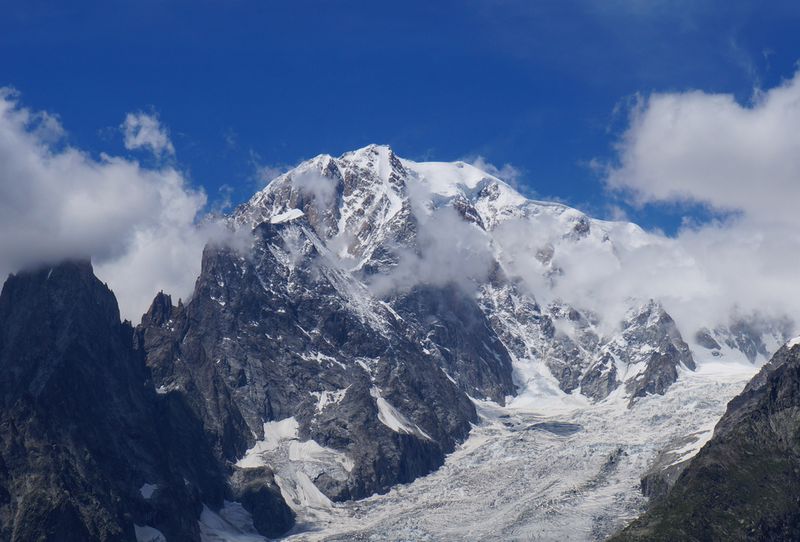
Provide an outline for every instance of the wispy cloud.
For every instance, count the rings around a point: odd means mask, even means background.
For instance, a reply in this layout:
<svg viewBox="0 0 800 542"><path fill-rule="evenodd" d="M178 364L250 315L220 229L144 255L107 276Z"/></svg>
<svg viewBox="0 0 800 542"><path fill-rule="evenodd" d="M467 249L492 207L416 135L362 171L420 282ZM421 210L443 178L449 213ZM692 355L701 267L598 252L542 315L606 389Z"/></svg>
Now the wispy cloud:
<svg viewBox="0 0 800 542"><path fill-rule="evenodd" d="M519 168L509 163L505 163L499 167L490 162L483 156L478 155L463 159L463 161L496 177L514 186L518 185L522 177L522 173Z"/></svg>
<svg viewBox="0 0 800 542"><path fill-rule="evenodd" d="M277 177L290 170L294 166L287 164L268 164L264 163L260 154L251 149L249 161L253 172L253 179L262 187L266 185Z"/></svg>
<svg viewBox="0 0 800 542"><path fill-rule="evenodd" d="M161 125L157 115L139 112L127 114L120 128L123 134L125 148L129 150L147 149L159 158L165 155L174 156L175 150L169 137L167 129Z"/></svg>

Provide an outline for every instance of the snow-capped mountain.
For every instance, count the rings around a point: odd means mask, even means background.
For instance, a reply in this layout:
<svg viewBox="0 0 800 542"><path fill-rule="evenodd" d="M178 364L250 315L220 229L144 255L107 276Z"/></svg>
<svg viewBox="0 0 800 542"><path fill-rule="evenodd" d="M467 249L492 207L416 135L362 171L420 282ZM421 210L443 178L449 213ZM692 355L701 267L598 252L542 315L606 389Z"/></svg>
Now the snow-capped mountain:
<svg viewBox="0 0 800 542"><path fill-rule="evenodd" d="M686 337L658 298L627 297L604 313L588 299L567 295L574 273L589 272L598 260L624 267L627 253L660 249L662 241L630 223L594 220L566 205L529 200L502 180L466 163L419 163L397 157L389 147L372 145L336 158L323 154L276 178L229 217L229 225L245 243L207 247L194 295L187 304L174 307L162 297L159 318L146 317L139 329L148 361L160 390L185 396L212 435L220 459L274 476L303 528L325 518L332 501L362 498L437 469L479 420L473 403L484 400L516 408L554 400L585 404L608 400L632 410L644 396L665 394L681 374L695 370L697 356L733 357L751 343L733 339L715 347L708 338L743 335L717 322ZM773 327L749 328L756 343Z"/></svg>
<svg viewBox="0 0 800 542"><path fill-rule="evenodd" d="M460 287L463 299L475 300L507 353L515 359L517 379L528 373L554 375L561 390L601 399L624 381L633 397L648 392L662 393L675 377L675 365L694 368L693 351L763 362L791 333L790 324L742 318L728 322L710 322L712 329L685 329L686 338L661 303L650 296L620 299L621 306L609 307L607 315L597 310L590 299L569 295L576 274L590 272L597 261L619 267L626 265L625 255L638 251L666 249L660 237L649 235L634 224L595 220L566 205L529 200L503 181L467 163L420 163L398 158L389 147L372 145L339 157L319 156L280 176L233 214L235 224L253 226L265 220L305 219L346 270L375 295L399 310L413 304L416 296L432 304L431 289ZM465 349L477 355L468 365L474 366L489 349L478 347ZM499 389L490 394L466 387L473 395L500 400ZM547 369L530 367L543 362Z"/></svg>
<svg viewBox="0 0 800 542"><path fill-rule="evenodd" d="M648 271L640 263L653 253L682 267L692 265L665 240L629 223L595 220L568 206L528 199L504 181L470 164L417 162L398 158L389 147L372 145L337 158L321 154L278 177L225 219L231 236L206 246L193 295L184 303L159 292L135 332L118 321L118 314L98 316L89 295L75 301L75 310L103 322L94 335L114 335L113 344L92 354L135 369L102 381L90 370L77 385L139 390L124 402L106 393L96 406L113 424L133 416L161 426L156 435L133 428L116 438L112 452L171 457L167 464L135 463L122 486L100 495L105 508L97 514L81 503L78 523L91 530L100 519L127 538L149 539L258 540L290 531L297 538L377 536L388 528L399 530L396 538L458 539L500 532L507 538L526 538L544 527L566 539L602 539L641 512L640 477L650 495L663 491L707 439L726 402L795 329L791 320L733 313L726 320L685 321L676 315L674 299L640 287L629 291L603 282L614 273ZM12 278L0 306L11 330L28 324L23 308L50 286L41 272L29 279ZM107 307L115 307L113 298L85 268L68 288L90 285ZM485 527L467 521L444 530L436 527L456 509L475 517L483 509ZM20 499L19 468L0 488ZM16 364L12 338L0 342L0 353ZM167 515L172 493L187 505L178 513ZM21 509L13 499L0 512L9 518ZM36 521L26 516L18 524L31 527ZM101 475L118 463L98 465Z"/></svg>

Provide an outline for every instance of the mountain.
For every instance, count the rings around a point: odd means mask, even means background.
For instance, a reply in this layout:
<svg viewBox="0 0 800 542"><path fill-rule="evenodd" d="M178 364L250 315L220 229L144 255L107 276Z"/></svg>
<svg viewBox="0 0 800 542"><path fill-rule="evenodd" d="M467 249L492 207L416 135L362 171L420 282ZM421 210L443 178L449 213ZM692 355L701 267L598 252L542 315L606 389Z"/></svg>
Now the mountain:
<svg viewBox="0 0 800 542"><path fill-rule="evenodd" d="M716 426L713 437L688 464L667 495L613 540L795 540L800 538L800 507L796 490L800 482L800 449L797 444L800 433L800 340L793 340L777 352L738 396L729 403L727 411Z"/></svg>
<svg viewBox="0 0 800 542"><path fill-rule="evenodd" d="M553 374L563 392L575 391L600 400L623 383L633 398L648 392L662 393L675 377L675 367L694 368L692 353L671 317L661 304L650 299L630 299L621 325L611 317L562 299L556 287L563 278L562 260L584 251L588 262L592 257L607 258L623 266L619 253L657 242L632 223L598 221L564 205L529 200L503 181L466 163L419 163L398 158L389 147L372 145L336 158L323 154L278 177L233 214L232 221L236 227L252 227L264 221L304 220L343 268L372 294L423 329L425 338L450 361L447 371L469 395L501 402L526 382L512 382L516 373ZM492 381L480 383L464 372L476 369ZM457 315L441 315L445 297L449 307L460 305ZM753 342L761 340L760 330L752 329ZM719 336L729 329L724 324L715 329ZM469 321L469 332L454 336ZM756 352L767 350L760 341ZM733 351L741 346L730 341Z"/></svg>
<svg viewBox="0 0 800 542"><path fill-rule="evenodd" d="M225 498L231 498L225 468L215 460L200 423L177 397L162 397L156 393L141 353L134 348L134 331L128 322L120 323L116 301L110 290L95 278L89 263L71 262L16 275L8 278L0 295L0 435L0 536L5 540L136 540L148 535L177 540L198 540L202 529L197 522L204 505L221 508ZM291 515L275 489L258 504L268 503L279 512L264 518L278 528L271 532L285 531L291 524Z"/></svg>
<svg viewBox="0 0 800 542"><path fill-rule="evenodd" d="M10 277L0 297L0 387L4 403L0 475L0 516L7 539L54 538L66 529L82 540L257 540L332 526L354 500L393 499L397 484L416 484L444 465L480 496L485 488L547 497L559 522L570 498L594 540L611 532L644 501L634 486L642 476L654 501L666 491L704 441L738 379L719 384L701 370L709 362L755 367L793 332L793 322L735 313L725 321L685 322L675 316L673 300L640 294L604 296L602 281L592 292L578 291L576 277L593 277L600 269L622 270L643 253L668 253L662 240L629 223L596 220L562 204L530 200L502 180L467 163L414 162L397 157L389 147L373 145L339 156L320 155L279 176L223 220L231 235L206 245L192 296L175 304L169 294L158 293L137 328L120 321L115 298L84 263L68 263ZM502 529L512 532L536 519L543 508L532 505ZM482 460L463 470L446 463L476 450ZM469 472L491 476L477 487ZM412 522L429 508L423 505L407 515ZM489 451L480 445L498 438Z"/></svg>
<svg viewBox="0 0 800 542"><path fill-rule="evenodd" d="M560 298L557 287L565 275L561 257L584 252L622 263L618 254L655 241L634 224L594 220L564 205L529 200L500 179L465 163L420 163L398 158L389 147L372 145L338 157L320 155L279 176L227 218L234 242L210 244L203 254L202 270L190 301L173 306L167 296L158 295L137 332L158 389L180 396L202 422L212 440L216 456L249 472L271 466L284 497L298 515L300 527L336 501L362 498L436 470L479 420L473 402L487 399L501 405L519 396L577 395L593 402L620 395L632 409L643 396L665 393L682 372L695 370L694 354L675 321L657 299L629 299L619 320Z"/></svg>

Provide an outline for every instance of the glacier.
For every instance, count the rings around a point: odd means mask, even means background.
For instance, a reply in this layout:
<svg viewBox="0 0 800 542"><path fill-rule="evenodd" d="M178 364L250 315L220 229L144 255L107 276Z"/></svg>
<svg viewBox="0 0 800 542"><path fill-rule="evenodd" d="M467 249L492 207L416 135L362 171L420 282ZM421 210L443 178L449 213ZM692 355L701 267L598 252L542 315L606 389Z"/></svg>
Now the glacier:
<svg viewBox="0 0 800 542"><path fill-rule="evenodd" d="M664 396L652 395L641 400L634 409L629 409L621 393L597 405L567 394L544 396L533 390L504 407L491 402L477 401L481 418L467 439L446 461L438 471L389 492L358 501L331 504L314 522L307 523L286 538L291 541L352 540L389 541L412 540L563 540L574 541L603 540L642 512L647 502L640 490L640 478L659 454L669 453L673 461L687 461L710 437L729 400L739 393L756 371L750 364L724 364L712 359L699 363L697 371L684 371ZM574 424L580 430L565 434L533 429L543 422Z"/></svg>

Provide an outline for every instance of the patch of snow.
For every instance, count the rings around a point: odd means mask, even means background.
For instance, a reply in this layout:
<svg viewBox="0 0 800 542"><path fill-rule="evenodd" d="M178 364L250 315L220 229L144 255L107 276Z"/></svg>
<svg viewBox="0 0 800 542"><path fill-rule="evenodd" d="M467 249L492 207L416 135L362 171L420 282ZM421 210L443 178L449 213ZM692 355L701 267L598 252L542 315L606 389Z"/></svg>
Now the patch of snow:
<svg viewBox="0 0 800 542"><path fill-rule="evenodd" d="M335 364L339 366L344 369L346 369L346 367L342 362L335 358L331 356L317 352L312 353L301 353L300 356L303 359L307 361L314 361L320 364L327 363L331 364Z"/></svg>
<svg viewBox="0 0 800 542"><path fill-rule="evenodd" d="M694 439L683 446L674 450L668 451L674 458L672 462L668 466L673 466L695 456L700 450L712 437L716 420L710 420L701 430L690 436Z"/></svg>
<svg viewBox="0 0 800 542"><path fill-rule="evenodd" d="M353 461L343 453L320 445L315 440L300 441L296 440L291 442L289 446L288 459L293 462L306 463L318 463L323 465L336 464L340 465L347 473L352 472L354 465Z"/></svg>
<svg viewBox="0 0 800 542"><path fill-rule="evenodd" d="M329 511L332 507L332 503L314 484L305 472L301 471L295 471L289 478L281 475L276 475L275 480L281 491L281 493L287 503L296 513L306 516L320 510L325 511Z"/></svg>
<svg viewBox="0 0 800 542"><path fill-rule="evenodd" d="M225 501L223 508L218 514L204 505L198 522L201 542L267 542L266 538L258 534L252 524L252 519L239 503L233 503Z"/></svg>
<svg viewBox="0 0 800 542"><path fill-rule="evenodd" d="M218 513L219 516L242 533L247 533L258 534L253 523L252 516L240 503L225 500L223 507Z"/></svg>
<svg viewBox="0 0 800 542"><path fill-rule="evenodd" d="M158 488L158 484L154 484L144 483L139 490L144 499L148 500L152 497L154 493Z"/></svg>
<svg viewBox="0 0 800 542"><path fill-rule="evenodd" d="M298 522L316 521L328 514L332 505L329 499L311 481L324 473L336 480L345 481L354 467L352 459L342 452L321 446L315 440L299 441L299 424L293 416L276 422L268 422L264 424L264 439L258 442L235 464L241 468L250 468L268 466L273 470L276 482L286 502L297 514Z"/></svg>
<svg viewBox="0 0 800 542"><path fill-rule="evenodd" d="M355 361L357 365L359 365L366 373L370 375L374 381L373 370L368 363L370 360L366 358L357 358Z"/></svg>
<svg viewBox="0 0 800 542"><path fill-rule="evenodd" d="M264 453L275 450L282 442L294 440L298 439L299 425L297 421L293 416L279 421L266 422L263 426L264 438L253 445L235 465L241 468L252 468L266 466L262 457Z"/></svg>
<svg viewBox="0 0 800 542"><path fill-rule="evenodd" d="M371 396L376 399L378 410L378 417L380 422L395 432L414 435L429 440L434 440L418 426L410 421L401 413L387 401L382 397L380 389L376 387L372 387L370 391Z"/></svg>
<svg viewBox="0 0 800 542"><path fill-rule="evenodd" d="M787 348L791 349L798 345L800 345L800 336L794 338L787 342Z"/></svg>
<svg viewBox="0 0 800 542"><path fill-rule="evenodd" d="M274 215L270 219L270 224L277 224L286 222L300 218L304 216L304 212L302 210L294 208L296 209L290 209L284 212Z"/></svg>
<svg viewBox="0 0 800 542"><path fill-rule="evenodd" d="M341 402L350 386L346 388L335 391L331 391L325 390L321 392L310 392L311 395L317 398L316 412L322 412L327 405L332 404L337 404Z"/></svg>
<svg viewBox="0 0 800 542"><path fill-rule="evenodd" d="M454 384L457 385L458 385L457 381L452 377L449 374L444 368L441 368L441 370L449 381ZM427 350L426 353L428 353Z"/></svg>

